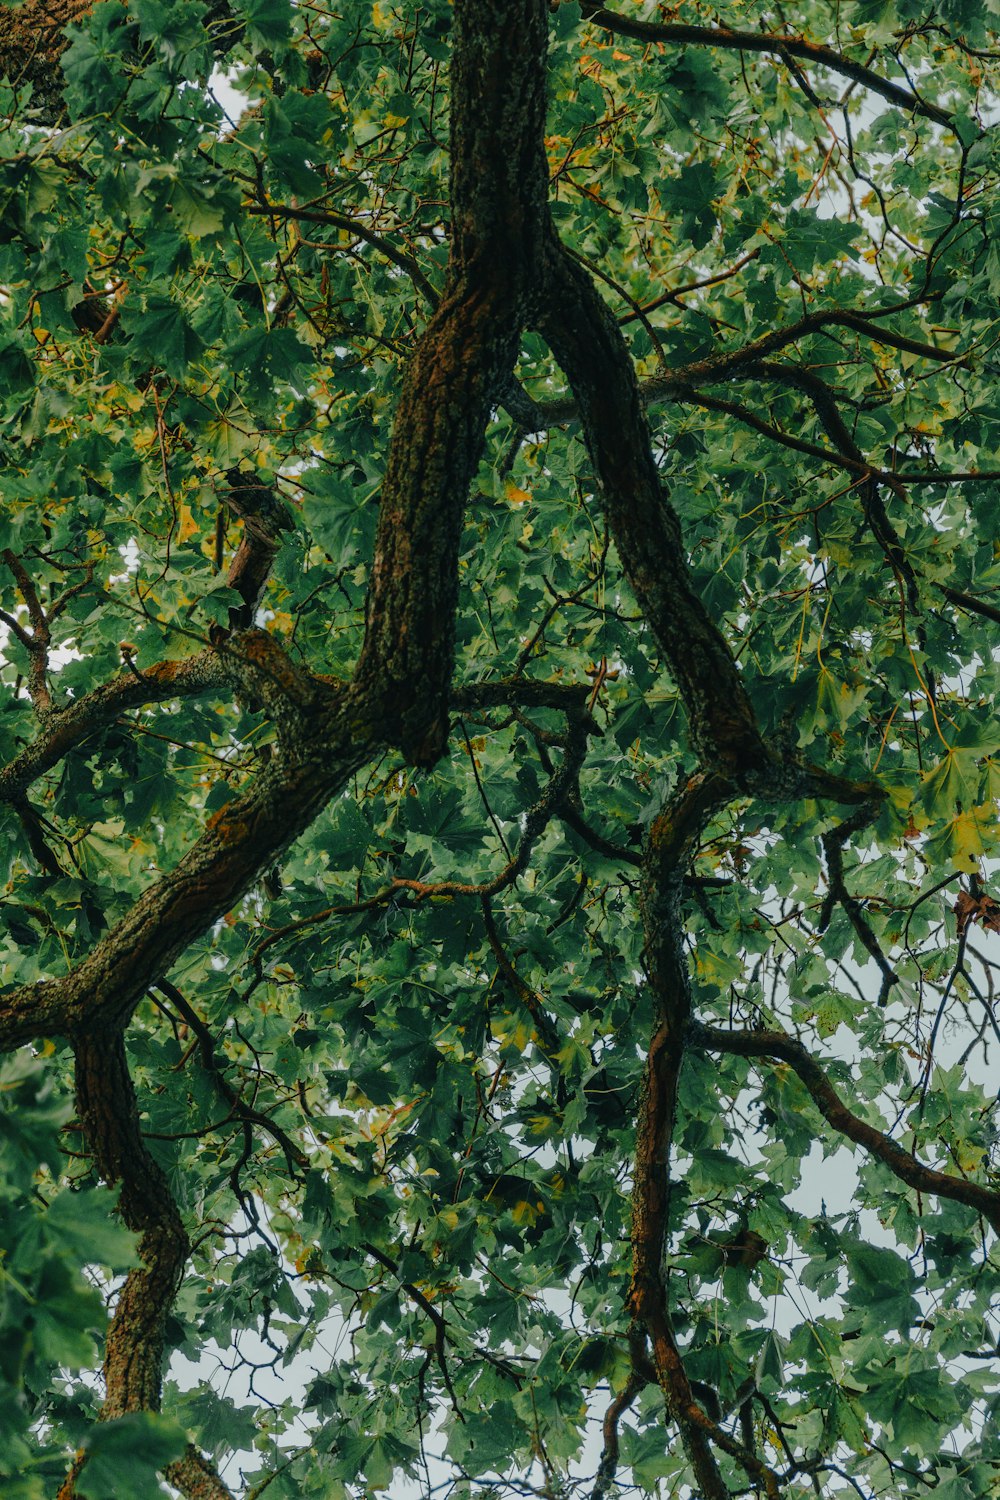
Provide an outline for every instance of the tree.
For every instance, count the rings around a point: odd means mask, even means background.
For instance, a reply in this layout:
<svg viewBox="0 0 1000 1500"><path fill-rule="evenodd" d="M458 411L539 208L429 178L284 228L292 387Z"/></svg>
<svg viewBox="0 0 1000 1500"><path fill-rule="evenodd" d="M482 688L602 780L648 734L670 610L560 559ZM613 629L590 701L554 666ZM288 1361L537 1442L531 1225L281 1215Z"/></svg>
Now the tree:
<svg viewBox="0 0 1000 1500"><path fill-rule="evenodd" d="M993 1057L998 776L997 366L1000 187L996 28L979 6L802 2L793 13L515 0L329 6L312 0L28 4L4 11L0 339L3 915L0 1368L3 1494L12 1500L254 1496L481 1495L877 1496L972 1500L1000 1493L995 1313L1000 1205Z"/></svg>

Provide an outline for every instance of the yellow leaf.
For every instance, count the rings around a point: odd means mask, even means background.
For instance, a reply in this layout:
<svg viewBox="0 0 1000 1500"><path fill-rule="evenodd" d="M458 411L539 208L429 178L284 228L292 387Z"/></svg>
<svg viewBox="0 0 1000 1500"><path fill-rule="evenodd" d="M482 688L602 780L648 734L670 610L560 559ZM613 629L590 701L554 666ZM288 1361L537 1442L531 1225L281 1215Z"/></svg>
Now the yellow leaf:
<svg viewBox="0 0 1000 1500"><path fill-rule="evenodd" d="M972 809L959 813L954 820L951 832L951 838L953 853L956 860L964 868L976 864L977 859L985 852L980 829L980 819L976 814L981 810Z"/></svg>
<svg viewBox="0 0 1000 1500"><path fill-rule="evenodd" d="M199 527L190 508L185 502L181 502L179 509L179 526L178 535L179 541L183 543L199 531Z"/></svg>
<svg viewBox="0 0 1000 1500"><path fill-rule="evenodd" d="M985 1154L982 1148L966 1142L958 1144L955 1150L955 1159L958 1166L963 1173L970 1173L976 1171L982 1162Z"/></svg>

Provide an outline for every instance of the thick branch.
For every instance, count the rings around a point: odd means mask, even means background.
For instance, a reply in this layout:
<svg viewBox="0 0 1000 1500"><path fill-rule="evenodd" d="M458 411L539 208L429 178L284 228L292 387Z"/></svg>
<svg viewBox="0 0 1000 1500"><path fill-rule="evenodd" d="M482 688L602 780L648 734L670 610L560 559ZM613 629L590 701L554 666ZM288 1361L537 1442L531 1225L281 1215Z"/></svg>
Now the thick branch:
<svg viewBox="0 0 1000 1500"><path fill-rule="evenodd" d="M14 801L40 776L53 767L70 751L113 723L125 710L229 687L230 679L224 656L215 650L207 650L197 655L175 662L160 662L136 673L127 673L56 710L46 721L43 732L0 770L0 801Z"/></svg>
<svg viewBox="0 0 1000 1500"><path fill-rule="evenodd" d="M243 536L230 566L227 578L227 585L239 593L244 602L230 611L230 629L240 629L252 626L275 557L280 546L281 532L290 529L291 523L287 512L271 487L259 484L252 473L235 468L226 475L229 488L225 496L226 505L243 523Z"/></svg>
<svg viewBox="0 0 1000 1500"><path fill-rule="evenodd" d="M0 994L0 1051L41 1037L70 1033L84 1026L123 1024L144 992L164 974L189 944L232 907L265 870L274 864L372 752L374 718L369 703L353 689L338 697L325 685L292 667L275 642L258 631L235 637L224 660L239 663L243 685L271 709L283 746L245 793L211 816L204 832L173 870L149 887L120 921L67 976L18 987Z"/></svg>
<svg viewBox="0 0 1000 1500"><path fill-rule="evenodd" d="M710 762L720 755L726 765L746 771L764 766L769 760L736 664L722 635L692 587L678 518L661 490L635 371L616 321L598 295L588 274L553 241L546 265L548 295L538 324L572 384L609 521L626 573L680 690L697 751Z"/></svg>
<svg viewBox="0 0 1000 1500"><path fill-rule="evenodd" d="M213 1466L192 1444L180 1459L169 1465L164 1472L164 1477L189 1500L233 1500L232 1493L223 1482Z"/></svg>
<svg viewBox="0 0 1000 1500"><path fill-rule="evenodd" d="M542 0L467 0L456 6L452 94L452 243L446 289L407 369L392 436L381 498L365 641L358 669L358 682L378 693L390 738L413 764L432 764L442 753L448 733L447 702L453 662L458 553L464 505L479 457L490 412L509 384L522 330L536 295L547 178L543 145L547 9Z"/></svg>
<svg viewBox="0 0 1000 1500"><path fill-rule="evenodd" d="M106 1390L102 1419L111 1419L132 1411L159 1410L166 1317L178 1289L189 1250L189 1241L165 1176L142 1140L136 1097L128 1069L121 1029L88 1026L74 1037L77 1107L84 1140L100 1176L110 1186L121 1183L120 1212L126 1226L140 1234L139 1252L144 1265L130 1271L119 1296L107 1338L104 1370Z"/></svg>
<svg viewBox="0 0 1000 1500"><path fill-rule="evenodd" d="M122 1029L88 1027L74 1038L77 1107L84 1143L100 1176L110 1186L121 1184L119 1208L125 1224L139 1235L138 1249L142 1264L129 1272L118 1296L107 1336L104 1365L105 1398L99 1419L110 1420L132 1412L160 1410L166 1322L179 1288L191 1245L165 1174L147 1150L142 1134L137 1101L127 1062ZM230 1492L204 1457L193 1446L167 1470L167 1477L191 1500L231 1500ZM78 1479L87 1466L84 1455L76 1459L59 1490L58 1500L75 1500Z"/></svg>
<svg viewBox="0 0 1000 1500"><path fill-rule="evenodd" d="M681 901L685 865L708 818L729 800L734 788L720 776L700 775L690 779L675 797L668 800L650 826L644 853L640 902L643 925L645 969L657 1012L648 1055L637 1124L632 1203L632 1271L627 1304L635 1323L649 1335L656 1372L670 1415L676 1420L705 1500L728 1500L729 1491L722 1478L703 1427L710 1421L695 1399L672 1331L663 1266L669 1215L670 1157L686 1029L691 1011L690 979L682 943Z"/></svg>
<svg viewBox="0 0 1000 1500"><path fill-rule="evenodd" d="M995 623L1000 623L1000 607L962 591L938 583L934 586L952 603L970 613L976 614Z"/></svg>
<svg viewBox="0 0 1000 1500"><path fill-rule="evenodd" d="M863 1121L845 1105L822 1068L796 1039L777 1031L726 1031L691 1022L688 1028L688 1041L707 1050L784 1062L790 1065L805 1086L821 1114L838 1132L866 1149L908 1186L921 1193L945 1198L969 1206L984 1217L996 1233L1000 1234L1000 1192L924 1165L883 1132Z"/></svg>
<svg viewBox="0 0 1000 1500"><path fill-rule="evenodd" d="M612 1489L617 1471L620 1451L619 1424L622 1417L641 1392L647 1382L644 1376L633 1371L621 1393L613 1399L606 1410L602 1424L603 1449L589 1500L606 1500Z"/></svg>

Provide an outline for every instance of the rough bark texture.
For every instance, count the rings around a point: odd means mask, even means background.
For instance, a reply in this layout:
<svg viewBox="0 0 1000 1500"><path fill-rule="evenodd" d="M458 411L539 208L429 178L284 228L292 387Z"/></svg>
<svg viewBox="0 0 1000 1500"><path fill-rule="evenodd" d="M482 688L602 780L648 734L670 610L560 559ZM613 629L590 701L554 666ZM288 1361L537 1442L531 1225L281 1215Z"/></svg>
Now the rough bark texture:
<svg viewBox="0 0 1000 1500"><path fill-rule="evenodd" d="M140 1235L138 1247L144 1265L130 1272L119 1295L108 1333L104 1368L107 1396L102 1414L107 1420L129 1412L159 1409L165 1319L182 1278L190 1243L166 1177L143 1142L135 1093L128 1070L123 1034L117 1027L89 1026L73 1039L76 1067L76 1091L79 1122L92 1151L94 1166L106 1183L121 1186L120 1211L125 1224Z"/></svg>
<svg viewBox="0 0 1000 1500"><path fill-rule="evenodd" d="M32 92L30 107L42 120L49 121L56 119L62 108L61 94L62 82L60 59L66 45L65 26L78 20L92 8L94 0L26 0L20 7L0 9L0 72L5 73L15 85L30 84Z"/></svg>
<svg viewBox="0 0 1000 1500"><path fill-rule="evenodd" d="M167 1183L142 1143L124 1046L124 1030L138 1001L197 935L226 912L312 821L358 767L380 747L397 744L413 764L431 764L444 750L453 653L458 554L463 509L491 410L508 384L521 332L532 310L545 218L546 169L544 151L546 7L542 0L481 4L456 6L451 138L453 239L446 292L413 357L397 412L381 504L366 640L353 683L340 693L294 666L275 639L255 630L238 632L186 665L162 664L144 674L135 669L79 702L53 709L36 700L40 735L5 771L0 794L13 800L67 752L131 706L214 687L265 709L276 726L279 750L244 795L222 807L178 865L156 882L68 976L6 991L0 998L0 1045L5 1051L44 1036L68 1036L76 1054L78 1102L84 1141L102 1178L122 1185L122 1218L139 1232L143 1266L128 1275L108 1333L104 1418L159 1407L164 1324L187 1259L188 1238ZM279 542L280 520L259 487L232 473L229 504L244 523L244 539L229 576L244 601L231 624L248 625ZM171 1468L170 1477L193 1500L227 1493L210 1466L193 1451ZM50 18L44 62L50 110L58 103L59 27L88 7L76 5ZM39 612L31 662L43 690L45 616ZM18 12L7 32L9 48L25 48L31 17ZM71 1500L83 1462L78 1459L62 1487L59 1500Z"/></svg>
<svg viewBox="0 0 1000 1500"><path fill-rule="evenodd" d="M489 412L507 388L522 332L538 297L547 179L544 151L546 8L539 4L493 3L456 7L452 83L452 234L446 290L406 372L382 491L365 644L358 670L358 682L379 695L388 731L415 765L430 765L441 755L447 736L447 699L453 664L458 552L464 505L480 457Z"/></svg>
<svg viewBox="0 0 1000 1500"><path fill-rule="evenodd" d="M93 7L97 0L25 0L21 5L0 7L0 76L6 75L18 87L30 84L31 94L28 106L36 123L50 125L57 123L64 112L62 94L64 82L61 61L68 42L66 27L81 20ZM219 35L220 51L227 51L237 36L226 0L211 0L205 24L226 20L228 25Z"/></svg>
<svg viewBox="0 0 1000 1500"><path fill-rule="evenodd" d="M589 274L553 243L546 260L547 290L540 327L572 385L619 554L649 624L677 682L690 722L693 741L702 756L718 756L734 774L767 767L769 759L728 646L691 586L678 519L662 490L651 448L650 433L634 369L615 319L598 295Z"/></svg>

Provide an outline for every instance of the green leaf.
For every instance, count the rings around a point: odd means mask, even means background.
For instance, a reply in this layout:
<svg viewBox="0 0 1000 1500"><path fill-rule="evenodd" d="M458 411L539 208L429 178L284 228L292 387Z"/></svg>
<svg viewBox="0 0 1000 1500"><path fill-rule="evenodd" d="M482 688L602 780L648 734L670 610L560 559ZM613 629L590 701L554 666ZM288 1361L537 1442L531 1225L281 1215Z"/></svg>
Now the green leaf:
<svg viewBox="0 0 1000 1500"><path fill-rule="evenodd" d="M140 310L129 310L127 305L122 321L137 345L146 351L151 359L169 374L181 380L187 376L189 369L204 351L205 345L178 304L165 296L151 293L145 299L145 306Z"/></svg>
<svg viewBox="0 0 1000 1500"><path fill-rule="evenodd" d="M189 184L179 179L171 194L170 207L177 225L183 232L198 238L217 233L222 230L232 206L232 201L206 190L199 184Z"/></svg>
<svg viewBox="0 0 1000 1500"><path fill-rule="evenodd" d="M326 471L310 472L302 509L305 522L316 541L328 554L335 568L345 567L358 555L362 539L371 533L374 517L369 486L358 488L339 475Z"/></svg>
<svg viewBox="0 0 1000 1500"><path fill-rule="evenodd" d="M705 163L698 163L681 170L677 177L664 186L663 197L666 204L681 214L681 233L690 240L696 249L701 248L710 240L716 221L716 214L712 204L720 185L712 165Z"/></svg>
<svg viewBox="0 0 1000 1500"><path fill-rule="evenodd" d="M136 1235L114 1222L114 1195L106 1189L94 1188L81 1192L62 1191L49 1204L45 1218L46 1233L75 1256L81 1264L99 1264L115 1271L123 1271L142 1263L136 1249Z"/></svg>
<svg viewBox="0 0 1000 1500"><path fill-rule="evenodd" d="M124 81L121 72L122 55L127 44L123 9L113 0L101 0L87 13L84 23L67 29L71 42L61 58L62 68L68 87L68 97L83 114L112 111L120 100Z"/></svg>
<svg viewBox="0 0 1000 1500"><path fill-rule="evenodd" d="M248 25L254 38L265 46L281 49L290 37L292 13L292 7L288 0L236 0L232 7L235 14L244 18Z"/></svg>
<svg viewBox="0 0 1000 1500"><path fill-rule="evenodd" d="M791 210L786 217L781 238L781 248L799 271L811 271L813 267L844 256L854 245L859 235L859 229L854 225L836 218L825 218L800 210Z"/></svg>
<svg viewBox="0 0 1000 1500"><path fill-rule="evenodd" d="M148 1500L157 1490L157 1475L167 1464L180 1457L186 1446L187 1439L182 1429L168 1417L152 1413L133 1413L95 1426L84 1443L86 1461L77 1482L77 1490L88 1500L105 1500L105 1496L113 1494L116 1500Z"/></svg>
<svg viewBox="0 0 1000 1500"><path fill-rule="evenodd" d="M1000 247L1000 0L856 5L839 17L794 5L745 47L751 8L621 5L617 21L576 3L491 5L168 0L0 11L12 81L0 84L0 1460L0 1495L48 1500L82 1449L84 1497L159 1496L185 1436L266 1500L592 1493L600 1425L620 1397L618 1487L681 1497L704 1489L654 1381L631 1391L630 1370L663 1351L635 1321L637 1288L655 1285L695 1391L805 1500L813 1477L834 1495L987 1500L1000 1433L996 1249L990 1210L999 1133L992 1017L1000 882L1000 661L997 657ZM156 1416L101 1424L102 1364L119 1411L136 1295L168 1376ZM723 1486L740 1493L757 1478L714 1444ZM192 1245L182 1273L163 1249L177 1211ZM99 1049L81 1095L74 1051ZM113 1051L122 1027L133 1097ZM254 629L229 624L253 594Z"/></svg>
<svg viewBox="0 0 1000 1500"><path fill-rule="evenodd" d="M33 387L35 379L34 368L20 344L10 343L0 347L0 395L7 394L21 395Z"/></svg>

